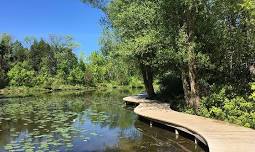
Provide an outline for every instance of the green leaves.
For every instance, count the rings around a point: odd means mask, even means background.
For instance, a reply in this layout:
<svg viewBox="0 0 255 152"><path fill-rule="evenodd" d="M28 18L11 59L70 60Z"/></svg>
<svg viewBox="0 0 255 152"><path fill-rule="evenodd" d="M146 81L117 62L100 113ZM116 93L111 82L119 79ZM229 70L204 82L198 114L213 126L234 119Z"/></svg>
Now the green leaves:
<svg viewBox="0 0 255 152"><path fill-rule="evenodd" d="M251 90L253 91L250 97L252 99L255 101L255 83L252 83L251 86Z"/></svg>
<svg viewBox="0 0 255 152"><path fill-rule="evenodd" d="M252 0L243 0L243 1L240 5L243 9L249 11L250 13L254 18L255 14L255 2ZM253 22L254 20L254 19L253 17Z"/></svg>
<svg viewBox="0 0 255 152"><path fill-rule="evenodd" d="M248 100L243 97L235 95L231 97L227 92L227 88L223 88L215 92L210 95L202 100L200 109L199 114L206 117L214 118L223 120L240 125L247 127L255 128L254 117L255 109L254 111L255 106L254 102Z"/></svg>
<svg viewBox="0 0 255 152"><path fill-rule="evenodd" d="M147 1L143 2L137 1L129 1L129 2L121 0L111 1L107 9L107 14L116 33L121 38L121 42L119 43L119 47L123 53L123 54L128 55L130 59L132 59L150 64L153 64L147 62L151 61L155 61L153 54L155 55L158 50L159 32L157 27L159 22L158 14L159 6L156 2L152 1ZM147 55L151 53L153 55Z"/></svg>
<svg viewBox="0 0 255 152"><path fill-rule="evenodd" d="M67 80L68 80L70 84L84 84L84 71L81 71L83 70L79 67L74 67L70 72L68 78L67 76Z"/></svg>
<svg viewBox="0 0 255 152"><path fill-rule="evenodd" d="M23 61L25 62L18 62L8 73L8 77L10 78L11 84L11 85L18 86L33 86L35 83L35 72L32 68L27 61Z"/></svg>

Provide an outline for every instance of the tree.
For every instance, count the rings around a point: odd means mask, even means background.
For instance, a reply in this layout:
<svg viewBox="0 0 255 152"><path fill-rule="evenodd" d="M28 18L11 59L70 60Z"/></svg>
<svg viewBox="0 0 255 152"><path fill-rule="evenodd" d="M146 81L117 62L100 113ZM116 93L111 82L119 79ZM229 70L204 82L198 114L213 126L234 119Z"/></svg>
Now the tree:
<svg viewBox="0 0 255 152"><path fill-rule="evenodd" d="M117 33L120 40L118 51L124 56L128 56L129 62L132 61L137 68L141 71L143 77L146 90L149 98L155 97L155 94L153 84L154 77L157 71L157 61L155 58L161 46L159 40L158 42L160 36L157 29L160 21L157 13L160 9L155 1L149 1L143 2L134 0L132 1L115 0L110 2L106 10L109 20L111 21L112 27Z"/></svg>
<svg viewBox="0 0 255 152"><path fill-rule="evenodd" d="M26 60L27 58L28 60L28 53L29 53L27 49L23 47L22 43L18 42L20 41L16 41L12 44L13 56L15 62L22 62Z"/></svg>
<svg viewBox="0 0 255 152"><path fill-rule="evenodd" d="M70 72L68 78L67 76L67 80L68 80L70 84L84 84L84 71L82 71L82 69L78 66L76 67L74 67Z"/></svg>
<svg viewBox="0 0 255 152"><path fill-rule="evenodd" d="M30 49L30 61L34 70L37 72L41 71L40 70L40 65L42 61L42 58L46 56L47 56L50 51L50 45L46 43L42 38L39 42L35 41L34 42ZM50 59L50 55L49 58L47 59Z"/></svg>
<svg viewBox="0 0 255 152"><path fill-rule="evenodd" d="M101 83L103 83L106 79L105 80L107 72L106 65L107 63L103 55L97 52L92 52L91 55L90 54L88 61L89 59L88 67L86 67L90 70L88 71L91 71L93 76L96 81L96 82Z"/></svg>
<svg viewBox="0 0 255 152"><path fill-rule="evenodd" d="M8 72L8 76L10 80L10 84L14 86L33 86L34 84L35 76L35 72L32 67L27 60L23 62L19 62Z"/></svg>
<svg viewBox="0 0 255 152"><path fill-rule="evenodd" d="M226 0L222 1L218 0L208 1L192 0L172 0L168 1L166 0L161 3L161 14L163 18L163 22L164 27L162 31L163 39L165 39L170 49L165 49L170 57L169 62L174 69L179 69L180 73L182 73L183 87L186 93L186 100L189 104L197 109L199 106L199 98L203 95L201 91L202 86L200 82L212 84L215 83L219 85L226 84L236 85L242 84L248 86L248 82L251 80L249 74L249 66L254 55L254 33L252 34L254 27L252 20L252 4L249 0L245 1L236 1ZM245 90L246 86L241 87L241 89ZM179 66L172 66L177 64Z"/></svg>
<svg viewBox="0 0 255 152"><path fill-rule="evenodd" d="M251 80L249 74L249 67L252 63L254 59L255 54L254 45L254 29L253 19L252 15L255 11L249 8L254 7L254 3L249 0L245 0L243 1L225 1L221 4L219 1L215 1L214 12L215 16L217 17L218 23L221 22L221 24L217 24L217 29L222 33L220 38L219 36L219 40L218 51L220 52L215 53L213 59L219 61L220 58L222 65L217 64L216 63L217 67L221 66L221 73L223 73L224 80L230 82L230 83L238 86L242 83L242 88L248 88L249 86L248 84Z"/></svg>
<svg viewBox="0 0 255 152"><path fill-rule="evenodd" d="M50 35L48 42L44 39L38 41L33 37L25 37L26 44L25 48L21 42L17 40L13 42L11 37L7 34L3 34L0 38L0 77L1 85L6 84L10 78L10 84L18 86L27 85L25 86L44 85L46 86L54 84L52 83L56 81L60 84L65 84L64 80L70 75L74 76L74 71L80 71L75 67L79 67L80 70L85 70L85 63L79 65L78 60L74 53L71 51L77 46L72 37L70 36L60 36ZM28 76L30 79L32 74L35 78L31 82L25 79L24 75ZM20 72L24 72L20 76L17 74ZM78 83L77 77L74 83ZM79 82L83 81L82 78ZM24 81L20 80L24 78ZM32 69L29 68L32 67Z"/></svg>
<svg viewBox="0 0 255 152"><path fill-rule="evenodd" d="M188 104L196 109L198 109L200 101L200 97L198 79L198 70L199 66L204 66L204 63L202 61L206 59L206 56L201 47L204 44L198 41L197 41L203 33L204 23L209 24L207 16L207 10L206 6L203 1L195 0L191 1L187 0L170 0L172 1L163 0L161 4L161 14L163 22L163 29L161 30L163 38L166 42L166 45L170 46L169 48L164 50L168 52L170 62L168 63L178 66L174 66L174 69L177 69L182 76L183 86L184 91L186 100Z"/></svg>
<svg viewBox="0 0 255 152"><path fill-rule="evenodd" d="M0 67L5 71L7 71L9 67L8 63L12 60L12 52L11 48L12 40L11 36L5 33L0 36Z"/></svg>
<svg viewBox="0 0 255 152"><path fill-rule="evenodd" d="M4 87L8 82L7 73L10 68L10 64L13 59L12 56L12 51L11 46L12 40L11 36L5 33L0 35L0 85L1 83L0 87Z"/></svg>

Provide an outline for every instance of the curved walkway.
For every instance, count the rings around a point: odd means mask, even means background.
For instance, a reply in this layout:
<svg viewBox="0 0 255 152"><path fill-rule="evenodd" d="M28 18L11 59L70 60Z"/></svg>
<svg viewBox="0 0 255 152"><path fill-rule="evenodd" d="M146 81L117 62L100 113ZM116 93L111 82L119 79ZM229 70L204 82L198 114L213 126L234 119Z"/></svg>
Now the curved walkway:
<svg viewBox="0 0 255 152"><path fill-rule="evenodd" d="M163 104L156 101L147 100L143 97L137 96L131 96L123 99L126 103L140 104L133 111L140 116L156 121L160 122L178 129L179 130L190 132L201 141L208 145L210 152L255 152L255 130L239 126L225 122L217 120L210 119L198 116L177 112L170 109L168 104Z"/></svg>

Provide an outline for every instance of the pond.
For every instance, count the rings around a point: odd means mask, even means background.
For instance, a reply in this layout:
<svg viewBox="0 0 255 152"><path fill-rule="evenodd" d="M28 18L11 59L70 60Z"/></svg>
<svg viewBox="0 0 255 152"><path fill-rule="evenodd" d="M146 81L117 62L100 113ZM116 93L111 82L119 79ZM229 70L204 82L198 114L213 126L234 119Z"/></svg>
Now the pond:
<svg viewBox="0 0 255 152"><path fill-rule="evenodd" d="M114 91L106 92L66 93L60 93L43 95L36 97L14 98L6 98L0 99L0 151L71 151L77 152L102 151L122 151L126 152L141 151L151 151L194 152L200 152L204 150L197 146L191 141L182 137L176 138L174 133L155 127L151 127L147 124L138 120L132 109L125 107L122 98L130 93L123 91Z"/></svg>

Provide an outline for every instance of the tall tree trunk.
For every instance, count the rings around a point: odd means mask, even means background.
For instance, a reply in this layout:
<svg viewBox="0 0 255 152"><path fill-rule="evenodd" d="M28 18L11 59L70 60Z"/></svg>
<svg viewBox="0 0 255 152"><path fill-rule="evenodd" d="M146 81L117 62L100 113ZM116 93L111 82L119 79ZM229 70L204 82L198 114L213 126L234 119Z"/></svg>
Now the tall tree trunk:
<svg viewBox="0 0 255 152"><path fill-rule="evenodd" d="M190 103L190 92L189 79L188 74L186 70L186 68L185 70L183 66L182 71L182 83L183 87L184 95L185 102L189 105L192 105L192 103Z"/></svg>
<svg viewBox="0 0 255 152"><path fill-rule="evenodd" d="M195 108L194 109L198 110L198 109L200 105L200 99L199 94L197 81L196 76L196 72L195 63L194 59L191 58L188 64L189 68L189 72L190 88L190 100L189 102L193 104L191 105Z"/></svg>
<svg viewBox="0 0 255 152"><path fill-rule="evenodd" d="M153 85L153 75L152 68L149 66L147 66L141 63L140 66L143 77L145 87L148 97L148 98L152 98L155 97L155 93Z"/></svg>
<svg viewBox="0 0 255 152"><path fill-rule="evenodd" d="M196 11L195 6L194 8L189 10L187 16L187 32L188 38L187 42L188 46L187 50L188 54L188 72L190 84L190 99L189 103L193 104L191 106L197 111L198 111L200 104L200 100L198 87L196 75L196 61L194 46L194 33L196 18L195 13Z"/></svg>

